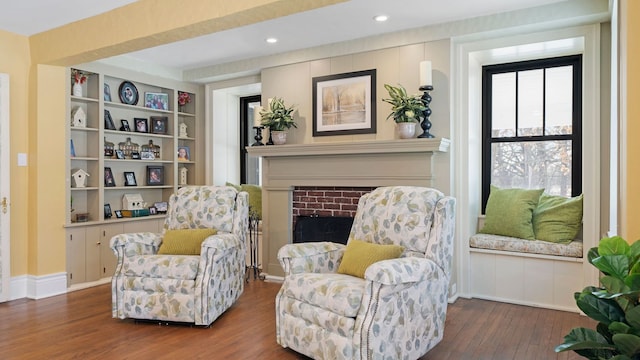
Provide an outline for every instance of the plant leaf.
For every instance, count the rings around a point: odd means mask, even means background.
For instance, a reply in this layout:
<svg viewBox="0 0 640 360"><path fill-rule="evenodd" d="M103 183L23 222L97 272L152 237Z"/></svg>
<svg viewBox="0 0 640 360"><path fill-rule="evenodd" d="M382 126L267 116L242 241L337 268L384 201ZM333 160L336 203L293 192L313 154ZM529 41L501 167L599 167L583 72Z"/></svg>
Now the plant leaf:
<svg viewBox="0 0 640 360"><path fill-rule="evenodd" d="M621 353L630 357L633 357L640 354L640 337L630 334L615 334L612 339L614 343L618 349Z"/></svg>
<svg viewBox="0 0 640 360"><path fill-rule="evenodd" d="M589 263L592 264L594 263L592 261L600 256L597 247L593 247L588 251L587 258Z"/></svg>
<svg viewBox="0 0 640 360"><path fill-rule="evenodd" d="M626 311L626 317L627 323L631 326L635 328L640 328L640 306L636 306L632 308L631 308Z"/></svg>
<svg viewBox="0 0 640 360"><path fill-rule="evenodd" d="M616 301L597 297L589 292L583 292L578 297L576 301L577 306L588 316L595 320L608 325L615 321L622 322L626 321L624 312Z"/></svg>
<svg viewBox="0 0 640 360"><path fill-rule="evenodd" d="M614 334L623 333L629 333L631 329L631 328L628 324L616 321L611 323L608 328L609 331Z"/></svg>
<svg viewBox="0 0 640 360"><path fill-rule="evenodd" d="M627 286L623 280L615 277L609 276L605 276L600 278L601 285L610 293L614 294L617 293L624 293L632 290Z"/></svg>
<svg viewBox="0 0 640 360"><path fill-rule="evenodd" d="M608 343L606 339L602 335L591 329L583 328L574 328L564 338L564 343L557 346L556 345L555 352L560 352L569 350L573 350L581 355L592 359L605 358L609 358L613 355L611 351L616 349L614 345Z"/></svg>
<svg viewBox="0 0 640 360"><path fill-rule="evenodd" d="M627 255L601 255L600 257L593 259L592 264L601 271L607 275L613 276L622 280L628 275L629 271L629 259Z"/></svg>
<svg viewBox="0 0 640 360"><path fill-rule="evenodd" d="M604 238L600 240L598 247L598 251L601 256L610 255L630 255L630 247L628 243L622 238L618 236L613 236L615 237Z"/></svg>

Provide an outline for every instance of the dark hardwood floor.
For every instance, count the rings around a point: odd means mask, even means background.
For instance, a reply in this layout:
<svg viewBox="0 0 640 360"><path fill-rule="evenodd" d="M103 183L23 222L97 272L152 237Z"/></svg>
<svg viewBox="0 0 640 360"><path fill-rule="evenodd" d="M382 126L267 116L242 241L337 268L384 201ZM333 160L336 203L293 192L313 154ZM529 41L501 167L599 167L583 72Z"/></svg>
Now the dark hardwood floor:
<svg viewBox="0 0 640 360"><path fill-rule="evenodd" d="M0 359L206 359L306 359L297 353L281 347L275 342L274 299L280 284L256 280L249 282L239 301L208 328L199 328L180 325L164 325L112 319L110 285L104 285L36 301L23 299L0 304ZM421 360L459 359L580 359L573 353L554 354L553 349L573 326L595 327L595 322L578 314L478 300L459 299L454 305L450 303L443 341Z"/></svg>

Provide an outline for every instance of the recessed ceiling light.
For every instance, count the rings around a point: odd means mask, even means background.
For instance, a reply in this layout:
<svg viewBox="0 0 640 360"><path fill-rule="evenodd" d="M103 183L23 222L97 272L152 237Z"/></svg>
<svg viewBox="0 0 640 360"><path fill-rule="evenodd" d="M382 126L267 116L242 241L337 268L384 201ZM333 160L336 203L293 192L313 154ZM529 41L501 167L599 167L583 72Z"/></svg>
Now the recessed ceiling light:
<svg viewBox="0 0 640 360"><path fill-rule="evenodd" d="M270 37L272 38L268 38L267 37L266 42L272 44L277 42L279 40L276 38Z"/></svg>
<svg viewBox="0 0 640 360"><path fill-rule="evenodd" d="M383 22L388 20L388 16L384 15L378 15L373 18L373 19L378 22Z"/></svg>

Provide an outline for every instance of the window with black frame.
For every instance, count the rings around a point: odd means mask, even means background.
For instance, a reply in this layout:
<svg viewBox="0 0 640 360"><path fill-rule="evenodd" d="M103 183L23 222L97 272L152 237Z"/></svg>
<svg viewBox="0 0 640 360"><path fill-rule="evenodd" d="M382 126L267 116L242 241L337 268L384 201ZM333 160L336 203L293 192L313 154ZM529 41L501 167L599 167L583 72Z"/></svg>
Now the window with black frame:
<svg viewBox="0 0 640 360"><path fill-rule="evenodd" d="M483 210L486 206L491 185L503 188L544 188L547 194L567 196L578 196L582 191L581 168L582 146L582 55L568 56L484 66L482 72L482 117L483 125L482 182Z"/></svg>

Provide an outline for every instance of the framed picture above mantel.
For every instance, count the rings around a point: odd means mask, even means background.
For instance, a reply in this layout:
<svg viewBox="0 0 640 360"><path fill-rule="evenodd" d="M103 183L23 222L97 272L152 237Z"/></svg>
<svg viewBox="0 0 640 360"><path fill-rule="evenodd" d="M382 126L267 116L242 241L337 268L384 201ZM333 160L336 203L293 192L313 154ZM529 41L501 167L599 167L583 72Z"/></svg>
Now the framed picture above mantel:
<svg viewBox="0 0 640 360"><path fill-rule="evenodd" d="M312 78L313 108L313 136L347 135L376 133L376 69L367 70L317 77Z"/></svg>

